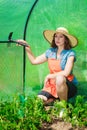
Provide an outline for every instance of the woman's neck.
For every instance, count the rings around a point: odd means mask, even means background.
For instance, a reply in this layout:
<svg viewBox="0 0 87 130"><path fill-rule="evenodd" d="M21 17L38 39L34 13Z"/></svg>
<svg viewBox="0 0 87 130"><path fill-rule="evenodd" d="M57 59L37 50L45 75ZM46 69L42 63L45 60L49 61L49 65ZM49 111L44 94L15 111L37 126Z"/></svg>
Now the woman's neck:
<svg viewBox="0 0 87 130"><path fill-rule="evenodd" d="M59 55L62 51L63 50L65 49L62 47L58 47L57 55L58 53Z"/></svg>

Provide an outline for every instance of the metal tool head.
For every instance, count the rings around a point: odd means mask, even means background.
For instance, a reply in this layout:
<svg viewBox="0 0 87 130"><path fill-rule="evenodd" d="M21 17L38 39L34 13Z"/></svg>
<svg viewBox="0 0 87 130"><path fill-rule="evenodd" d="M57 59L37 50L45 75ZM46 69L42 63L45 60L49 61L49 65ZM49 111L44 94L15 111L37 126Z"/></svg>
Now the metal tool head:
<svg viewBox="0 0 87 130"><path fill-rule="evenodd" d="M13 32L10 32L8 38L9 41L13 39L12 38Z"/></svg>

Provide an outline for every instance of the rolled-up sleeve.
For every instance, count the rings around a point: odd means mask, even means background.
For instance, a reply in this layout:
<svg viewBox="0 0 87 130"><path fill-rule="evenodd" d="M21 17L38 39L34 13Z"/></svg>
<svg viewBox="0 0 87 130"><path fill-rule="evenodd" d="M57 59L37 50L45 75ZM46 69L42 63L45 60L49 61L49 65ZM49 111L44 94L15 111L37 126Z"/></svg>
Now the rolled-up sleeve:
<svg viewBox="0 0 87 130"><path fill-rule="evenodd" d="M47 59L51 56L52 52L52 48L49 48L45 53L45 55Z"/></svg>
<svg viewBox="0 0 87 130"><path fill-rule="evenodd" d="M69 53L68 57L74 56L74 63L76 60L76 55L75 51L71 50Z"/></svg>
<svg viewBox="0 0 87 130"><path fill-rule="evenodd" d="M50 53L49 48L47 51L46 49L45 55L48 60L49 55L49 51Z"/></svg>

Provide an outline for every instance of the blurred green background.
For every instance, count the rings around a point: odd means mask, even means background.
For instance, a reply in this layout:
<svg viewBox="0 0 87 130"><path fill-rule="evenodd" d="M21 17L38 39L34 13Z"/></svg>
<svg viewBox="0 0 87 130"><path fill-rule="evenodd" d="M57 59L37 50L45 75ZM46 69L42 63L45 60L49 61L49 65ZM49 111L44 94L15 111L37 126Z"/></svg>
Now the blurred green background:
<svg viewBox="0 0 87 130"><path fill-rule="evenodd" d="M38 0L38 1L31 14L28 25L26 39L28 43L29 43L34 54L37 56L45 52L50 46L48 42L44 39L43 35L43 31L47 29L54 30L58 27L63 26L67 28L71 34L75 35L78 39L78 45L74 50L76 51L77 57L77 62L75 63L74 72L80 84L78 86L78 93L84 95L82 94L87 95L87 0ZM11 44L11 46L7 48L7 44L4 44L0 43L0 97L5 97L9 95L14 95L14 93L22 93L23 91L23 56L24 52L23 51L23 47L17 46L15 44ZM0 2L0 41L7 40L10 32L13 32L13 39L23 39L23 34L26 21L29 12L35 0L4 0L6 1L2 0ZM47 63L45 63L41 65L33 66L29 61L27 57L26 58L26 63L25 84L25 94L31 96L38 93L38 91L40 91L43 86L43 82L45 77L49 72L48 70Z"/></svg>

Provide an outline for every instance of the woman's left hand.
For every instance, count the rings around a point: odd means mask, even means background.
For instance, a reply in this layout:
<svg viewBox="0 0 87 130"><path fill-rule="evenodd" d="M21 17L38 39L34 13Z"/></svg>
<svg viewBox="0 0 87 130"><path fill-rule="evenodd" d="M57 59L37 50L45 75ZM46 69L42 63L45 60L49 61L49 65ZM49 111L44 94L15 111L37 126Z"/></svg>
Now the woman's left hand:
<svg viewBox="0 0 87 130"><path fill-rule="evenodd" d="M44 85L51 79L56 78L56 75L54 74L48 74L45 79L44 84Z"/></svg>

